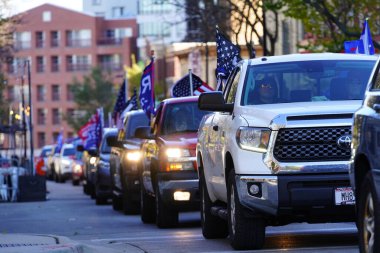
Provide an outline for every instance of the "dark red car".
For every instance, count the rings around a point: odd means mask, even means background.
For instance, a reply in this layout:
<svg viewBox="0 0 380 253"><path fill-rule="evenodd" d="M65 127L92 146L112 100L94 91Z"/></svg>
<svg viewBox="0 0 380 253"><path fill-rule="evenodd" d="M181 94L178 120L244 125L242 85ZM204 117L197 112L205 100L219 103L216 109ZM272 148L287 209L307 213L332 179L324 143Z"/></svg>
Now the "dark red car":
<svg viewBox="0 0 380 253"><path fill-rule="evenodd" d="M156 114L152 121L151 127L141 127L136 130L136 136L145 139L142 145L141 183L141 217L143 222L152 222L156 221L157 227L170 227L175 226L178 222L178 212L184 211L199 210L200 204L199 199L197 170L195 153L196 149L197 135L199 124L203 117L208 112L200 111L197 106L198 97L186 97L180 98L165 99L158 107Z"/></svg>

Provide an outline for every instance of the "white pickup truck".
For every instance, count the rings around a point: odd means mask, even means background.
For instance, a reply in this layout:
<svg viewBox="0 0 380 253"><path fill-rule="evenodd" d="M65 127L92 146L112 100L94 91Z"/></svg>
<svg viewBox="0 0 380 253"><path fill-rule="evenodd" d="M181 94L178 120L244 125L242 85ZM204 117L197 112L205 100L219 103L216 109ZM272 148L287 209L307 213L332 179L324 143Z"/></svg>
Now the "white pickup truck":
<svg viewBox="0 0 380 253"><path fill-rule="evenodd" d="M241 61L229 77L224 92L214 92L201 94L198 103L200 109L215 112L204 117L199 127L197 149L197 160L200 183L202 232L205 238L221 238L229 236L233 249L257 249L264 246L266 226L283 225L294 222L327 222L354 221L355 212L354 208L355 200L349 181L348 170L350 156L351 130L353 112L360 107L367 82L377 58L372 56L324 53L322 54L307 54L266 57Z"/></svg>

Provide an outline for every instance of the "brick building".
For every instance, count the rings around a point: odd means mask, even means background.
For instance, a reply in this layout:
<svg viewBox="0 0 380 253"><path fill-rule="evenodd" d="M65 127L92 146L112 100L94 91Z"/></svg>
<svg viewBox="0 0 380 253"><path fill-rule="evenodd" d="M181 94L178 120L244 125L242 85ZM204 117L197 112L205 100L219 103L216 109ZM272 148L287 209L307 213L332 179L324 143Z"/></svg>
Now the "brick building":
<svg viewBox="0 0 380 253"><path fill-rule="evenodd" d="M44 4L20 14L22 19L14 34L14 46L15 50L14 57L7 62L8 84L5 96L12 101L12 109L17 112L21 101L22 89L27 100L28 96L28 88L24 63L29 60L31 68L32 106L34 147L39 148L44 145L54 143L60 131L64 132L64 138L69 138L77 134L67 124L61 116L74 113L75 106L69 85L76 76L79 80L84 75L88 75L92 67L99 66L105 70L110 70L116 81L121 82L120 77L123 73L123 65L131 65L131 55L136 53L136 47L137 27L135 18L106 20L102 17L97 17L89 15L48 4Z"/></svg>

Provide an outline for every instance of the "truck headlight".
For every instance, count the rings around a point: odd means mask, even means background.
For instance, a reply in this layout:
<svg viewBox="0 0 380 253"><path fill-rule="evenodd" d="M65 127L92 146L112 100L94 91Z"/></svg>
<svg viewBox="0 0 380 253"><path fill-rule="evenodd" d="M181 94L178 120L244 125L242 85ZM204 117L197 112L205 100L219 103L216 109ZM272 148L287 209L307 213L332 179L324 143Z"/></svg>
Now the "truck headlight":
<svg viewBox="0 0 380 253"><path fill-rule="evenodd" d="M166 154L168 158L172 158L189 157L190 155L190 151L187 149L173 148L169 148L166 150Z"/></svg>
<svg viewBox="0 0 380 253"><path fill-rule="evenodd" d="M74 167L74 172L77 173L81 173L82 171L82 166L80 164L76 164Z"/></svg>
<svg viewBox="0 0 380 253"><path fill-rule="evenodd" d="M267 149L271 132L271 130L266 128L241 127L237 130L236 136L237 142L240 148L243 149L257 152L261 152L263 153L267 151Z"/></svg>
<svg viewBox="0 0 380 253"><path fill-rule="evenodd" d="M128 161L132 161L136 162L140 160L141 156L141 152L139 151L130 151L132 152L128 152L127 155L127 159Z"/></svg>
<svg viewBox="0 0 380 253"><path fill-rule="evenodd" d="M91 157L90 160L90 164L93 165L96 163L96 157Z"/></svg>

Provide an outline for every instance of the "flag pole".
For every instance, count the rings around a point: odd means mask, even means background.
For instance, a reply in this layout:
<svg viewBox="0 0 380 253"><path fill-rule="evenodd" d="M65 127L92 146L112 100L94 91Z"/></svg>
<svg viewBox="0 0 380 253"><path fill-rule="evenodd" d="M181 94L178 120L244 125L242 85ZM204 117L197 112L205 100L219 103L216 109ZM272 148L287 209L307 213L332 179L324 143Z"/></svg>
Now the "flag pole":
<svg viewBox="0 0 380 253"><path fill-rule="evenodd" d="M190 88L190 96L193 96L193 89L192 74L192 69L189 69L189 74Z"/></svg>

